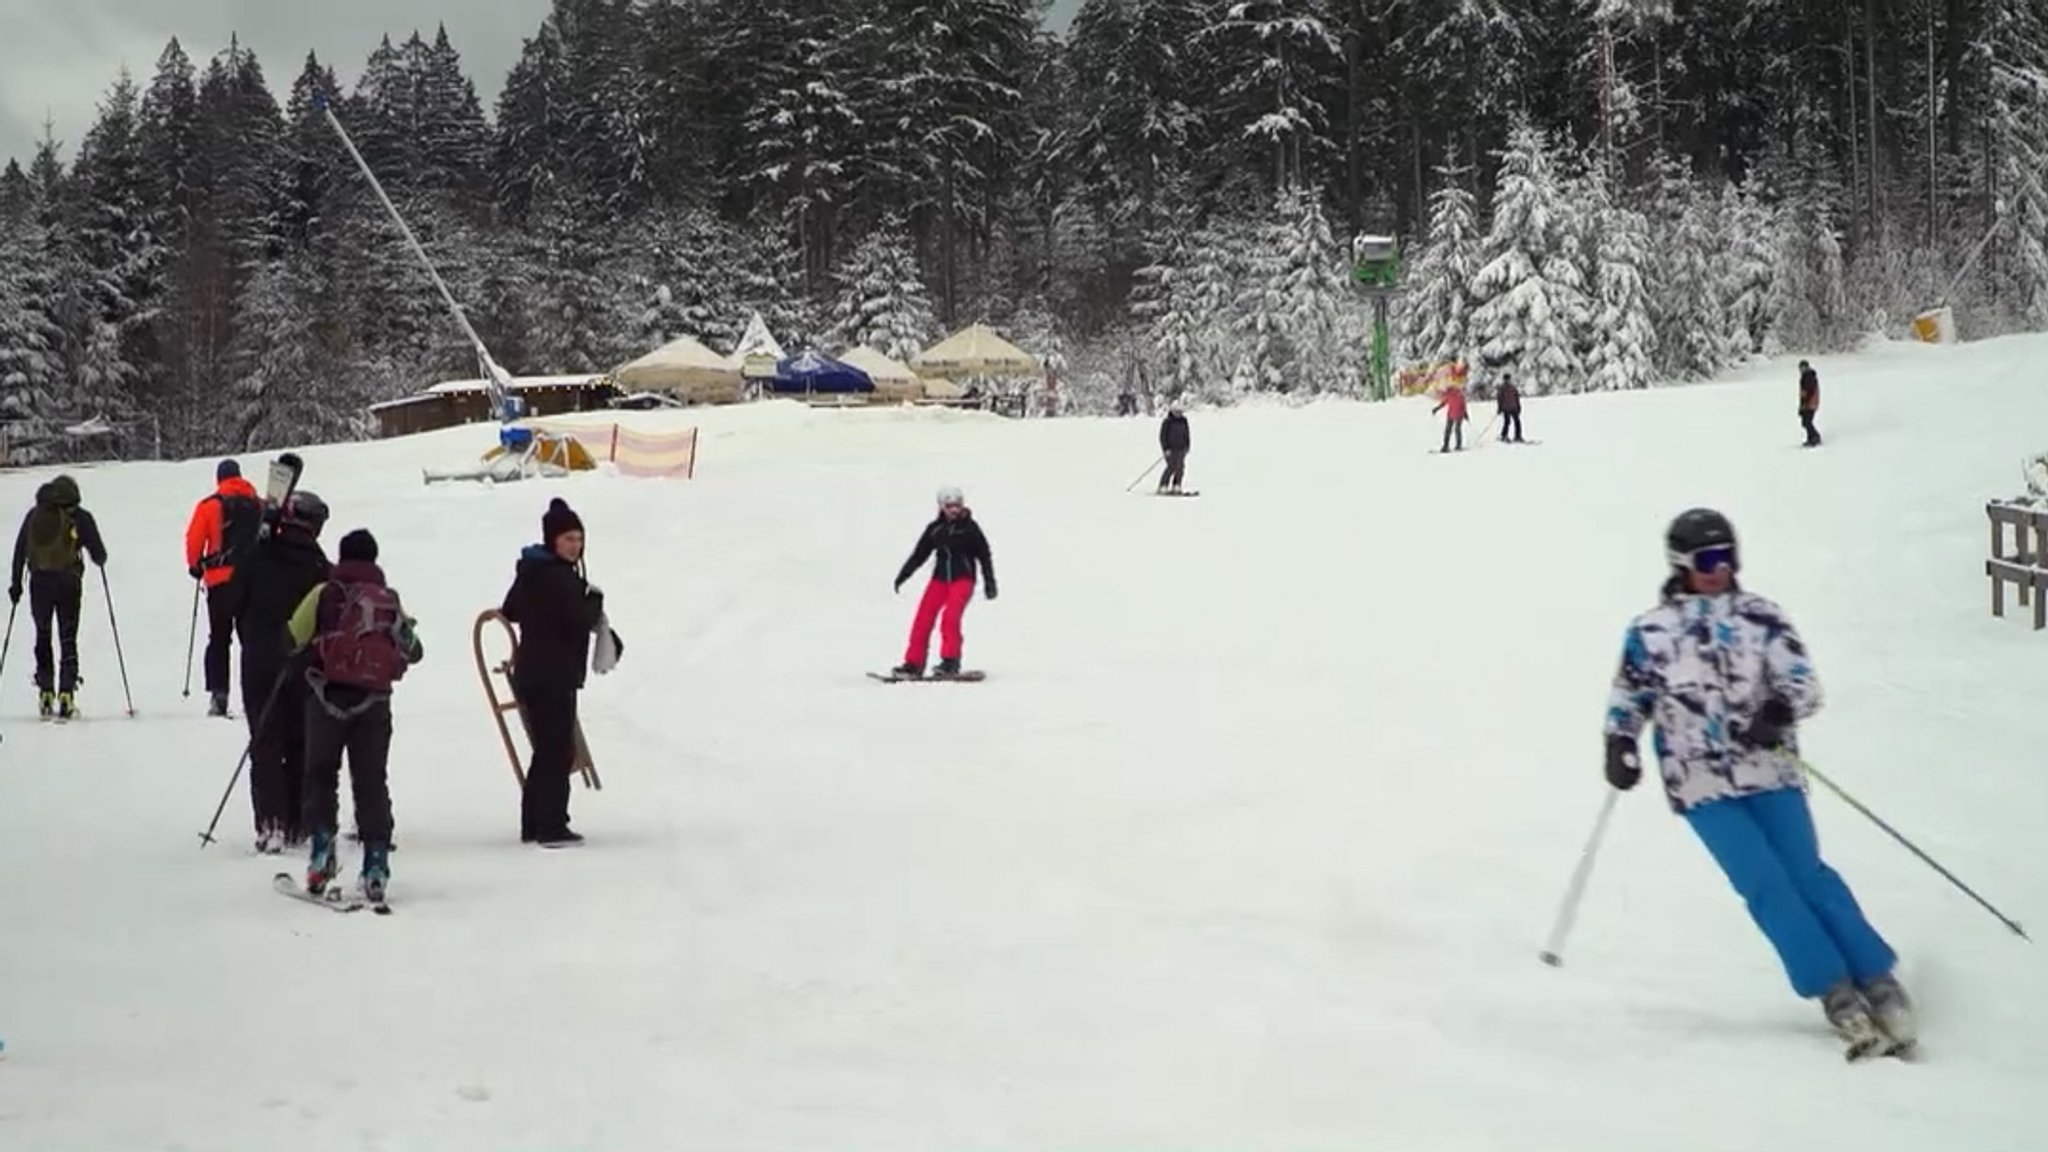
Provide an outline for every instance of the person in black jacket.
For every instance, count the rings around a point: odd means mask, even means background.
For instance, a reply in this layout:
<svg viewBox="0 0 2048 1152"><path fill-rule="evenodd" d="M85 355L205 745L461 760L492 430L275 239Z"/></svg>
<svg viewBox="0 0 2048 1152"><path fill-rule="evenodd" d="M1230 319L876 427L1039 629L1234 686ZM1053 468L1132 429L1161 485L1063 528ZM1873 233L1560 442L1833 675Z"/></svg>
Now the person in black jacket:
<svg viewBox="0 0 2048 1152"><path fill-rule="evenodd" d="M1799 415L1805 435L1804 447L1821 446L1822 438L1815 424L1815 419L1820 404L1819 385L1817 373L1806 360L1799 361Z"/></svg>
<svg viewBox="0 0 2048 1152"><path fill-rule="evenodd" d="M1522 402L1518 389L1513 383L1510 375L1504 373L1496 393L1497 412L1501 425L1500 440L1505 443L1524 443L1521 420Z"/></svg>
<svg viewBox="0 0 2048 1152"><path fill-rule="evenodd" d="M1159 493L1180 492L1184 477L1185 459L1191 447L1191 437L1188 422L1181 408L1177 405L1170 408L1159 429L1159 441L1165 464L1158 487Z"/></svg>
<svg viewBox="0 0 2048 1152"><path fill-rule="evenodd" d="M553 499L542 519L542 543L524 548L501 606L502 615L520 628L513 664L512 685L532 746L521 799L521 841L553 848L580 844L584 838L569 827L570 779L576 756L578 693L585 685L592 635L604 616L603 592L587 583L581 565L586 539L581 519L562 499Z"/></svg>
<svg viewBox="0 0 2048 1152"><path fill-rule="evenodd" d="M318 540L329 515L327 504L315 493L297 489L277 511L270 530L245 562L238 564L229 585L241 655L240 670L245 719L249 729L250 790L259 853L275 855L304 844L305 712L310 691L294 657L289 625L297 607L310 591L329 578L331 566Z"/></svg>
<svg viewBox="0 0 2048 1152"><path fill-rule="evenodd" d="M940 662L935 674L943 678L960 674L963 643L961 619L974 591L977 563L987 585L987 598L997 598L997 586L989 543L964 502L964 494L954 486L938 491L939 514L926 528L894 581L897 592L928 558L934 558L933 572L916 610L903 663L892 670L897 676L922 677L935 621L941 632Z"/></svg>
<svg viewBox="0 0 2048 1152"><path fill-rule="evenodd" d="M11 604L20 604L24 566L28 571L31 612L35 631L34 656L40 715L68 720L75 714L74 695L79 679L78 631L81 613L85 555L103 569L108 557L94 517L81 505L81 494L75 479L61 474L38 489L34 508L25 516L15 542L8 593ZM58 659L53 661L51 630L53 616L58 635ZM53 662L58 665L53 686Z"/></svg>

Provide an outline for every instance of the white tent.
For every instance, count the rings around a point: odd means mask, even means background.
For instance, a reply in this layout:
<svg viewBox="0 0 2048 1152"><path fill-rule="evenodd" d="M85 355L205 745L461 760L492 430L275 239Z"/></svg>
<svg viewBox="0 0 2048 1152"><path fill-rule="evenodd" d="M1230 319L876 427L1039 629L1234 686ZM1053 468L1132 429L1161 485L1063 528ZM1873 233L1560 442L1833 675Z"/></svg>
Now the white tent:
<svg viewBox="0 0 2048 1152"><path fill-rule="evenodd" d="M744 383L740 370L693 337L683 336L620 367L613 374L614 383L624 392L669 392L699 403L736 402L742 398Z"/></svg>
<svg viewBox="0 0 2048 1152"><path fill-rule="evenodd" d="M725 359L728 364L741 370L744 377L750 379L766 379L775 377L777 364L788 357L779 343L772 335L758 312L753 312L743 334L731 355Z"/></svg>

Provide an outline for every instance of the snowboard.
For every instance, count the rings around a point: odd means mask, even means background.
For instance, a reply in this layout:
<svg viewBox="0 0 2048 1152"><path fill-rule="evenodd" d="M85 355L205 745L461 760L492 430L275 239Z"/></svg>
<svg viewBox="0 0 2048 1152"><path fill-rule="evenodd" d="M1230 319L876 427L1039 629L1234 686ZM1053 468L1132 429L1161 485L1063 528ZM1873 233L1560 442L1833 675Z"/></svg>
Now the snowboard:
<svg viewBox="0 0 2048 1152"><path fill-rule="evenodd" d="M886 683L911 682L980 682L986 678L986 671L973 669L950 675L930 675L910 676L887 673L869 672L865 674L872 679Z"/></svg>

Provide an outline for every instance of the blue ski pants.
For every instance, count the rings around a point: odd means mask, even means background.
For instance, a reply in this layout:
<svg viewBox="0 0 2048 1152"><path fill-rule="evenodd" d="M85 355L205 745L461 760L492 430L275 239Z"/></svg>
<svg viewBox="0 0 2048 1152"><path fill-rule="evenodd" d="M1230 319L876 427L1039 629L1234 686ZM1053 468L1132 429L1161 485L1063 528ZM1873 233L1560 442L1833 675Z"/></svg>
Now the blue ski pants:
<svg viewBox="0 0 2048 1152"><path fill-rule="evenodd" d="M1685 813L1686 819L1746 903L1750 915L1777 952L1795 993L1814 999L1845 978L1861 982L1889 973L1897 960L1894 952L1870 924L1843 879L1820 858L1816 832L1805 793L1794 787L1701 804Z"/></svg>

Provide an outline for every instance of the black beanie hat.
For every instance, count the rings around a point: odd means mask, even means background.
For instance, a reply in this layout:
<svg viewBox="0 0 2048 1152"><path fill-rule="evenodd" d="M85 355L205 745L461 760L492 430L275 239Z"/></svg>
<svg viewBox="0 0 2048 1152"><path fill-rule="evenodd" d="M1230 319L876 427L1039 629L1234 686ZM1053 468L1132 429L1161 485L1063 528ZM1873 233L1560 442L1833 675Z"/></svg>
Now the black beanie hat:
<svg viewBox="0 0 2048 1152"><path fill-rule="evenodd" d="M221 460L216 469L216 483L222 482L230 478L240 478L241 470L237 461L231 458Z"/></svg>
<svg viewBox="0 0 2048 1152"><path fill-rule="evenodd" d="M357 561L367 563L376 563L379 553L378 543L368 530L359 528L351 531L342 537L338 545L338 556L341 561Z"/></svg>
<svg viewBox="0 0 2048 1152"><path fill-rule="evenodd" d="M552 499L542 519L542 532L544 544L551 549L558 537L567 532L584 532L584 526L580 518L560 497Z"/></svg>

